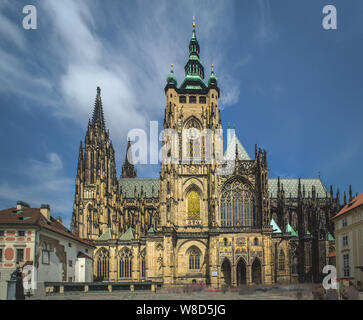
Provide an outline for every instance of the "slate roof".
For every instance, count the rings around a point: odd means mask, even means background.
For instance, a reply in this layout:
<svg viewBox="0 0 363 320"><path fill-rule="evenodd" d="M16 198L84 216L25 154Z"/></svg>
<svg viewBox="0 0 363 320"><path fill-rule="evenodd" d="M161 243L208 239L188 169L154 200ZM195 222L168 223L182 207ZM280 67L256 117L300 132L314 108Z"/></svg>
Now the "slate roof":
<svg viewBox="0 0 363 320"><path fill-rule="evenodd" d="M286 232L291 234L291 236L298 237L298 233L292 228L290 224L287 224L286 228Z"/></svg>
<svg viewBox="0 0 363 320"><path fill-rule="evenodd" d="M154 187L154 197L157 197L159 193L159 178L120 178L119 181L119 192L123 194L127 198L135 198L134 192L136 186L136 194L139 195L141 194L141 186L143 190L144 197L148 198L152 198L152 190Z"/></svg>
<svg viewBox="0 0 363 320"><path fill-rule="evenodd" d="M236 146L237 144L238 152L238 156L239 160L251 160L250 156L249 155L236 135L234 134L231 139L224 153L224 159L227 160L232 161L230 160L235 160Z"/></svg>
<svg viewBox="0 0 363 320"><path fill-rule="evenodd" d="M312 187L314 185L316 192L318 198L324 198L329 195L328 191L322 182L319 178L300 178L301 188L301 193L303 190L303 185L305 188L305 196L311 195ZM282 184L285 193L285 197L288 198L290 197L290 193L292 198L298 198L298 184L299 178L280 178L280 184ZM272 198L277 198L278 182L278 178L269 178L268 183L270 197L272 193Z"/></svg>
<svg viewBox="0 0 363 320"><path fill-rule="evenodd" d="M32 208L24 207L18 211L16 207L3 210L0 210L0 225L8 225L31 226L35 226L43 228L54 232L66 237L77 241L90 246L94 247L94 245L89 241L80 238L75 235L62 224L52 217L48 221L40 211L40 208Z"/></svg>

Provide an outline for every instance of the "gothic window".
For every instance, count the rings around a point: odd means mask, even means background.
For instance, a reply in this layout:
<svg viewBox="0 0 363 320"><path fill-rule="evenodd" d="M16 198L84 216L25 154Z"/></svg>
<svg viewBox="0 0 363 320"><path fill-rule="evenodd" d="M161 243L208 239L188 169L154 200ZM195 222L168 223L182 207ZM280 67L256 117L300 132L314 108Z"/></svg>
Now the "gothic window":
<svg viewBox="0 0 363 320"><path fill-rule="evenodd" d="M257 246L258 244L258 238L256 238L258 237L254 238L254 245Z"/></svg>
<svg viewBox="0 0 363 320"><path fill-rule="evenodd" d="M192 250L190 250L189 259L189 269L192 270L199 270L200 268L200 251L196 248L192 248Z"/></svg>
<svg viewBox="0 0 363 320"><path fill-rule="evenodd" d="M184 133L185 149L184 156L188 159L200 159L201 157L201 129L200 125L196 119L193 118L188 121L187 122L184 128Z"/></svg>
<svg viewBox="0 0 363 320"><path fill-rule="evenodd" d="M294 274L298 274L298 259L296 255L294 255L292 259L292 269L291 273Z"/></svg>
<svg viewBox="0 0 363 320"><path fill-rule="evenodd" d="M281 250L278 258L279 269L280 271L284 271L285 269L285 255L283 250Z"/></svg>
<svg viewBox="0 0 363 320"><path fill-rule="evenodd" d="M248 186L241 181L236 179L228 183L223 187L222 192L220 207L221 224L223 227L246 226L255 226L255 208L254 197L252 192Z"/></svg>
<svg viewBox="0 0 363 320"><path fill-rule="evenodd" d="M123 249L125 250L122 250L119 256L119 278L122 279L128 279L132 278L132 254L131 250L127 249Z"/></svg>
<svg viewBox="0 0 363 320"><path fill-rule="evenodd" d="M141 277L144 278L146 277L146 262L145 249L141 254Z"/></svg>
<svg viewBox="0 0 363 320"><path fill-rule="evenodd" d="M200 217L200 198L199 194L196 190L192 190L189 194L187 199L188 205L188 219L199 219Z"/></svg>
<svg viewBox="0 0 363 320"><path fill-rule="evenodd" d="M106 249L102 248L98 254L97 257L96 262L97 260L97 279L102 281L103 280L108 280L109 278L109 253Z"/></svg>

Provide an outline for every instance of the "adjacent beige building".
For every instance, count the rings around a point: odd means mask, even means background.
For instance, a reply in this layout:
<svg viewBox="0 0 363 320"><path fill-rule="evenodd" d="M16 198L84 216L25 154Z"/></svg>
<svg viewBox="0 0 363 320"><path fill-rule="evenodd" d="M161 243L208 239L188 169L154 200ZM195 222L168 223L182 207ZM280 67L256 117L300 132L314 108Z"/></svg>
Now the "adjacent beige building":
<svg viewBox="0 0 363 320"><path fill-rule="evenodd" d="M363 193L362 193L346 205L343 208L333 219L335 226L336 248L336 257L337 275L340 282L347 280L351 280L358 288L363 289Z"/></svg>

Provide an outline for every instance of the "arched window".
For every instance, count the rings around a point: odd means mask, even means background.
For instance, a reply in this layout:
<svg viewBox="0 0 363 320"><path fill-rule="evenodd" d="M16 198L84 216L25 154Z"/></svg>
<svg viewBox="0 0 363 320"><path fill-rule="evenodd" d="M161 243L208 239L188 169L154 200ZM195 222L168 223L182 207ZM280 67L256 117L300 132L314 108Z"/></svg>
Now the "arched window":
<svg viewBox="0 0 363 320"><path fill-rule="evenodd" d="M257 246L258 244L258 239L256 236L254 239L254 245Z"/></svg>
<svg viewBox="0 0 363 320"><path fill-rule="evenodd" d="M255 205L254 198L253 194L248 186L241 181L236 179L228 183L223 187L220 205L221 215L220 214L222 227L241 226L255 226Z"/></svg>
<svg viewBox="0 0 363 320"><path fill-rule="evenodd" d="M281 250L279 256L278 261L279 265L279 269L280 271L284 271L285 269L285 255L283 250Z"/></svg>
<svg viewBox="0 0 363 320"><path fill-rule="evenodd" d="M141 277L144 278L146 277L146 256L145 256L146 254L144 249L141 254Z"/></svg>
<svg viewBox="0 0 363 320"><path fill-rule="evenodd" d="M188 219L199 219L200 217L200 198L199 193L195 190L191 190L189 194L187 199L188 209Z"/></svg>
<svg viewBox="0 0 363 320"><path fill-rule="evenodd" d="M97 279L101 281L110 279L109 278L109 253L106 249L102 248L99 252L96 259L97 263Z"/></svg>
<svg viewBox="0 0 363 320"><path fill-rule="evenodd" d="M185 147L184 157L187 159L198 160L200 160L201 156L201 129L200 125L196 119L192 118L191 119L187 121L185 126L184 128L184 132L183 136Z"/></svg>
<svg viewBox="0 0 363 320"><path fill-rule="evenodd" d="M296 274L298 274L298 260L297 255L294 255L292 259L291 269L291 273L295 275Z"/></svg>
<svg viewBox="0 0 363 320"><path fill-rule="evenodd" d="M132 278L132 254L131 250L127 249L125 249L121 251L119 255L119 263L118 267L119 277L121 279L128 279Z"/></svg>
<svg viewBox="0 0 363 320"><path fill-rule="evenodd" d="M199 270L200 268L200 252L197 248L193 248L190 250L189 259L189 269L192 270Z"/></svg>

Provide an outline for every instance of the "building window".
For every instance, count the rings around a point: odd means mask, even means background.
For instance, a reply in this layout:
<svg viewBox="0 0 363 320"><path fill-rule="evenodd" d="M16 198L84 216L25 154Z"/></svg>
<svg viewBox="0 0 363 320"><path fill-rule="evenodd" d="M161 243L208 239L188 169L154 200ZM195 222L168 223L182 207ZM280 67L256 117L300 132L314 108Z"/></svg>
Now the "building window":
<svg viewBox="0 0 363 320"><path fill-rule="evenodd" d="M19 263L24 261L24 249L17 249L16 252L16 263Z"/></svg>
<svg viewBox="0 0 363 320"><path fill-rule="evenodd" d="M50 244L43 244L42 253L42 263L45 264L49 265L50 263L50 250L51 252Z"/></svg>
<svg viewBox="0 0 363 320"><path fill-rule="evenodd" d="M142 278L145 278L146 276L146 262L145 251L143 251L141 255L141 274Z"/></svg>
<svg viewBox="0 0 363 320"><path fill-rule="evenodd" d="M25 235L25 231L18 231L18 236L20 237L24 237Z"/></svg>
<svg viewBox="0 0 363 320"><path fill-rule="evenodd" d="M224 246L227 246L228 245L228 241L227 238L224 238Z"/></svg>
<svg viewBox="0 0 363 320"><path fill-rule="evenodd" d="M182 103L186 103L186 96L180 96L179 98L179 102Z"/></svg>
<svg viewBox="0 0 363 320"><path fill-rule="evenodd" d="M347 220L345 217L342 221L342 227L346 227L347 225Z"/></svg>
<svg viewBox="0 0 363 320"><path fill-rule="evenodd" d="M343 257L343 269L344 277L349 277L350 275L349 257L349 254L344 254Z"/></svg>
<svg viewBox="0 0 363 320"><path fill-rule="evenodd" d="M284 271L285 269L285 255L283 250L281 250L279 256L278 262L279 266L279 269L280 271Z"/></svg>
<svg viewBox="0 0 363 320"><path fill-rule="evenodd" d="M85 252L88 253L88 249L86 247Z"/></svg>
<svg viewBox="0 0 363 320"><path fill-rule="evenodd" d="M292 259L292 274L298 274L298 259L296 255L294 255Z"/></svg>
<svg viewBox="0 0 363 320"><path fill-rule="evenodd" d="M0 249L0 262L4 261L3 260L3 249Z"/></svg>
<svg viewBox="0 0 363 320"><path fill-rule="evenodd" d="M188 205L188 219L199 219L200 217L200 198L199 194L196 190L192 190L189 194L187 199Z"/></svg>
<svg viewBox="0 0 363 320"><path fill-rule="evenodd" d="M197 103L197 99L196 96L190 96L189 99L189 103Z"/></svg>
<svg viewBox="0 0 363 320"><path fill-rule="evenodd" d="M258 244L258 238L256 238L258 237L254 238L254 245L257 246Z"/></svg>
<svg viewBox="0 0 363 320"><path fill-rule="evenodd" d="M70 243L67 244L69 245L67 246L72 247L72 244Z"/></svg>
<svg viewBox="0 0 363 320"><path fill-rule="evenodd" d="M199 99L199 103L202 104L206 104L206 97L204 96L200 96Z"/></svg>
<svg viewBox="0 0 363 320"><path fill-rule="evenodd" d="M106 249L102 248L99 252L96 257L97 265L97 270L96 274L97 276L97 280L101 281L104 280L108 280L109 276L109 253Z"/></svg>
<svg viewBox="0 0 363 320"><path fill-rule="evenodd" d="M248 186L241 181L236 179L226 184L223 188L222 193L220 207L220 211L221 223L222 227L249 226L255 226L255 208L254 197L252 192Z"/></svg>
<svg viewBox="0 0 363 320"><path fill-rule="evenodd" d="M344 247L348 246L348 236L343 236L343 245Z"/></svg>
<svg viewBox="0 0 363 320"><path fill-rule="evenodd" d="M4 230L0 230L0 236L4 236Z"/></svg>
<svg viewBox="0 0 363 320"><path fill-rule="evenodd" d="M72 280L72 277L69 277L69 282L72 282L73 278Z"/></svg>
<svg viewBox="0 0 363 320"><path fill-rule="evenodd" d="M72 260L69 260L69 267L72 267L73 265L73 264Z"/></svg>
<svg viewBox="0 0 363 320"><path fill-rule="evenodd" d="M189 269L192 270L199 270L200 268L200 253L198 249L194 248L193 248L190 253L189 258Z"/></svg>
<svg viewBox="0 0 363 320"><path fill-rule="evenodd" d="M119 278L122 279L128 279L132 278L132 254L131 250L127 249L123 249L125 250L122 250L119 256Z"/></svg>

